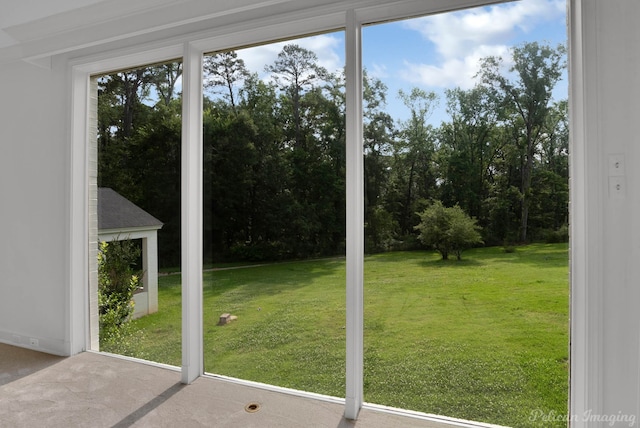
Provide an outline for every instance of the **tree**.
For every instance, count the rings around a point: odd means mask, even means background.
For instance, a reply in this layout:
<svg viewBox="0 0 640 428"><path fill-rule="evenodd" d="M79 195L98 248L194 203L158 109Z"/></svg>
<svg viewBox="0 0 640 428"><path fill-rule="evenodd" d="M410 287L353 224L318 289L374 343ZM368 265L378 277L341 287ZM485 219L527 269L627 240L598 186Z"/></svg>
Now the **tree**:
<svg viewBox="0 0 640 428"><path fill-rule="evenodd" d="M234 88L238 82L242 82L251 76L245 65L244 60L238 57L236 51L227 51L204 57L204 70L206 78L205 87L210 88L218 86L224 87L226 92L225 97L229 102L234 113L237 114L237 99Z"/></svg>
<svg viewBox="0 0 640 428"><path fill-rule="evenodd" d="M375 252L387 249L393 240L397 227L397 223L385 205L386 193L391 169L391 163L393 152L393 138L395 131L393 119L387 110L386 100L387 86L379 79L369 75L365 69L363 74L364 160L364 192L365 220L365 252Z"/></svg>
<svg viewBox="0 0 640 428"><path fill-rule="evenodd" d="M456 89L446 90L447 110L451 118L450 123L443 123L440 128L439 139L438 163L441 176L441 200L447 205L459 204L466 212L480 220L483 216L483 201L488 197L489 179L496 150L494 136L497 119L497 109L491 92L481 85L468 90Z"/></svg>
<svg viewBox="0 0 640 428"><path fill-rule="evenodd" d="M159 249L159 262L161 266L174 266L180 262L180 176L181 132L181 98L175 91L182 72L181 62L172 62L98 77L98 186L112 188L125 197L163 221L165 227L158 233Z"/></svg>
<svg viewBox="0 0 640 428"><path fill-rule="evenodd" d="M459 261L461 258L461 253L474 245L482 243L480 231L482 229L477 225L476 220L471 218L457 205L450 207L444 207L441 201L435 201L423 211L418 214L421 220L419 225L414 228L419 231L419 240L424 244L433 248L441 254L443 260L447 260L450 253L454 253Z"/></svg>
<svg viewBox="0 0 640 428"><path fill-rule="evenodd" d="M144 123L138 124L127 145L127 154L124 164L128 170L130 181L127 186L116 188L118 192L163 222L164 226L158 234L158 253L160 266L178 266L180 261L181 212L180 208L181 186L181 103L179 99L173 99L168 106L160 101L149 113Z"/></svg>
<svg viewBox="0 0 640 428"><path fill-rule="evenodd" d="M274 112L282 133L281 145L288 174L286 186L283 191L291 199L287 207L286 242L293 256L298 257L333 253L342 250L344 238L344 91L343 76L329 74L326 69L318 65L318 59L315 53L293 43L284 47L273 64L265 67L280 92Z"/></svg>
<svg viewBox="0 0 640 428"><path fill-rule="evenodd" d="M253 143L256 153L256 161L253 165L253 185L250 191L251 218L248 227L250 231L249 245L269 248L282 247L285 232L290 221L287 211L291 201L291 193L287 192L288 186L289 167L285 159L285 153L282 132L282 128L276 119L274 112L277 104L276 90L273 84L268 84L259 79L256 73L245 80L240 93L241 97L240 108L250 117L256 128L256 135ZM271 251L273 258L279 258L283 256L275 251Z"/></svg>
<svg viewBox="0 0 640 428"><path fill-rule="evenodd" d="M520 226L520 241L526 243L529 212L531 201L531 187L535 157L538 155L541 137L545 134L545 124L551 108L550 103L553 89L561 77L565 66L565 48L561 45L556 48L534 42L530 42L512 49L513 64L508 71L515 74L513 81L502 73L502 59L494 57L485 58L482 63L482 68L479 74L483 83L501 95L505 105L512 113L506 120L511 122L518 132L514 133L514 141L520 150L521 158L521 177L520 190L522 194Z"/></svg>
<svg viewBox="0 0 640 428"><path fill-rule="evenodd" d="M177 83L182 74L182 62L171 62L150 67L151 79L151 83L153 84L161 102L166 106L168 106L174 98Z"/></svg>
<svg viewBox="0 0 640 428"><path fill-rule="evenodd" d="M251 191L254 186L253 168L257 161L256 149L253 143L257 134L257 130L251 118L245 112L235 115L228 106L226 110L215 106L205 110L203 115L204 123L204 170L205 233L210 236L205 249L210 253L216 248L230 248L239 243L250 242L252 238L251 223Z"/></svg>
<svg viewBox="0 0 640 428"><path fill-rule="evenodd" d="M427 92L418 88L413 88L410 93L399 90L399 97L410 111L410 118L400 123L399 136L394 148L394 163L392 167L394 192L396 196L396 206L398 218L398 223L403 234L411 233L416 223L414 214L418 208L417 204L420 199L428 199L433 198L436 187L436 178L434 168L435 142L435 133L428 121L439 99L434 92Z"/></svg>
<svg viewBox="0 0 640 428"><path fill-rule="evenodd" d="M567 104L566 100L554 104L548 115L544 133L541 137L540 150L532 177L530 214L529 215L529 228L536 239L557 240L556 232L565 233L568 221L569 192L568 173L568 115Z"/></svg>
<svg viewBox="0 0 640 428"><path fill-rule="evenodd" d="M134 135L138 126L145 123L152 108L142 102L147 99L149 92L151 75L148 69L141 69L122 72L98 78L98 157L99 161L98 186L114 188L126 197L130 198L130 193L121 190L132 187L131 170L127 164L128 157L130 152L130 140Z"/></svg>
<svg viewBox="0 0 640 428"><path fill-rule="evenodd" d="M327 70L317 64L318 60L317 55L313 52L294 44L289 44L284 46L273 65L269 65L265 67L265 71L273 74L274 81L288 96L292 105L294 132L294 138L295 146L300 146L304 139L301 129L302 104L303 90L313 88L316 82L323 79L328 75Z"/></svg>

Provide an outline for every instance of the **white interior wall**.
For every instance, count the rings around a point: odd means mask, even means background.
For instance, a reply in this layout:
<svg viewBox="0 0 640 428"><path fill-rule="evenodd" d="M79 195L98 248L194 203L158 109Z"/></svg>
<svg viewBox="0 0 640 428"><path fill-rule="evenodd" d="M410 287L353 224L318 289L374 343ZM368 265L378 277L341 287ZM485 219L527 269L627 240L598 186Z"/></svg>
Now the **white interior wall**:
<svg viewBox="0 0 640 428"><path fill-rule="evenodd" d="M68 283L67 193L69 174L67 125L69 121L65 107L69 97L67 89L66 66L59 61L54 61L54 68L47 70L22 62L3 65L0 71L0 181L0 341L31 347L29 339L37 339L39 349L56 354L68 354L66 322Z"/></svg>
<svg viewBox="0 0 640 428"><path fill-rule="evenodd" d="M616 415L620 414L639 415L638 379L640 324L640 225L640 177L637 166L640 161L640 73L640 28L637 21L640 16L640 3L631 0L606 2L591 0L592 16L587 16L590 30L595 29L595 37L587 39L589 44L584 49L586 62L595 72L586 83L589 113L597 116L596 135L588 136L597 140L591 155L600 160L600 170L591 172L598 175L601 188L589 190L592 195L602 201L602 244L601 248L603 277L601 285L602 342L601 382L602 386L603 414ZM624 156L623 193L619 198L610 187L614 185L610 163L611 154Z"/></svg>
<svg viewBox="0 0 640 428"><path fill-rule="evenodd" d="M589 341L596 343L599 353L594 351L584 373L573 373L592 379L587 385L599 385L583 402L594 415L640 414L639 374L640 318L637 307L640 302L640 194L640 176L635 165L640 159L637 128L640 97L640 43L640 31L635 18L640 16L640 5L634 0L599 1L595 0L575 0L583 7L584 43L582 53L587 71L583 85L585 100L585 131L588 187L585 193L589 200L585 229L590 235L586 242L599 248L591 248L586 260L595 276L586 281L591 300L586 306L598 311L588 329ZM0 341L29 347L29 338L39 339L39 349L56 354L70 354L69 295L70 291L69 204L69 103L68 68L63 58L54 58L51 69L39 68L24 62L3 63L0 67L0 93L3 101L0 105ZM609 197L608 156L623 153L625 161L625 200ZM573 352L591 348L579 342ZM574 397L583 392L573 390Z"/></svg>
<svg viewBox="0 0 640 428"><path fill-rule="evenodd" d="M602 1L596 0L571 0L571 62L572 168L571 189L572 240L571 245L572 294L571 383L572 426L636 426L640 423L639 368L640 316L637 307L640 302L640 228L637 223L640 213L640 177L634 162L640 162L637 126L639 109L640 83L638 73L640 58L637 47L640 37L637 19L640 14L640 4L631 0ZM612 156L623 162L623 171L614 168Z"/></svg>

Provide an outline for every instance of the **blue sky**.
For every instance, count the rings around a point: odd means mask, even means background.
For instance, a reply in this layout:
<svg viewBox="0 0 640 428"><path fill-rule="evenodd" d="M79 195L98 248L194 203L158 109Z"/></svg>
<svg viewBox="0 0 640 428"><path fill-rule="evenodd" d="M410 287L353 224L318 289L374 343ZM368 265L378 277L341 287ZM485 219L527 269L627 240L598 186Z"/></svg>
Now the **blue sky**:
<svg viewBox="0 0 640 428"><path fill-rule="evenodd" d="M466 89L473 87L479 60L489 55L502 56L508 66L509 48L527 41L547 42L553 46L566 42L566 0L521 0L521 1L389 23L368 26L363 29L363 63L369 74L382 80L388 87L387 101L389 110L394 118L404 119L408 112L397 96L399 88L409 92L413 86L442 95L445 89L459 87ZM270 78L264 72L264 65L273 63L284 45L288 43L295 43L316 53L320 64L331 71L338 71L344 66L344 34L340 32L272 44L237 51L249 69L259 73L265 80ZM444 112L444 98L440 98L440 106L431 117L436 124L447 118ZM566 76L557 88L554 95L558 99L567 97L567 81Z"/></svg>

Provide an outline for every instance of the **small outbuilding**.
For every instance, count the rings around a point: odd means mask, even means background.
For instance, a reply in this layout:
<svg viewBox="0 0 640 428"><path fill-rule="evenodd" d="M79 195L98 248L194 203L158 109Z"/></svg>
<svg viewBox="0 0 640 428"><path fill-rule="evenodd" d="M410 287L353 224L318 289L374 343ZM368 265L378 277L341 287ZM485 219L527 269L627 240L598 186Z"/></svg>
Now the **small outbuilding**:
<svg viewBox="0 0 640 428"><path fill-rule="evenodd" d="M135 308L133 317L137 318L158 311L158 258L157 231L162 228L163 223L150 214L110 188L98 188L98 241L105 242L140 239L142 243L142 267L144 272L142 280L143 289L134 295Z"/></svg>

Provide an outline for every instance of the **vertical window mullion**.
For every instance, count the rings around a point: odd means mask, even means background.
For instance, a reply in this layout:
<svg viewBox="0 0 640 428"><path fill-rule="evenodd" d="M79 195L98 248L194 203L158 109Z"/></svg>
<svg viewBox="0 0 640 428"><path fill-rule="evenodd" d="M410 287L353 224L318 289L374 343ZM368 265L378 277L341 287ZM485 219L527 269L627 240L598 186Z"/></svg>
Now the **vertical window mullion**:
<svg viewBox="0 0 640 428"><path fill-rule="evenodd" d="M362 98L361 27L354 10L348 10L347 16L345 40L346 44L346 387L345 418L356 419L363 402L363 270L364 248L364 188Z"/></svg>
<svg viewBox="0 0 640 428"><path fill-rule="evenodd" d="M182 216L182 258L181 262L182 288L182 383L189 384L204 373L203 354L202 299L202 253L203 205L202 198L203 174L202 103L202 53L186 42L183 57L182 150L181 168L182 186L181 202Z"/></svg>

